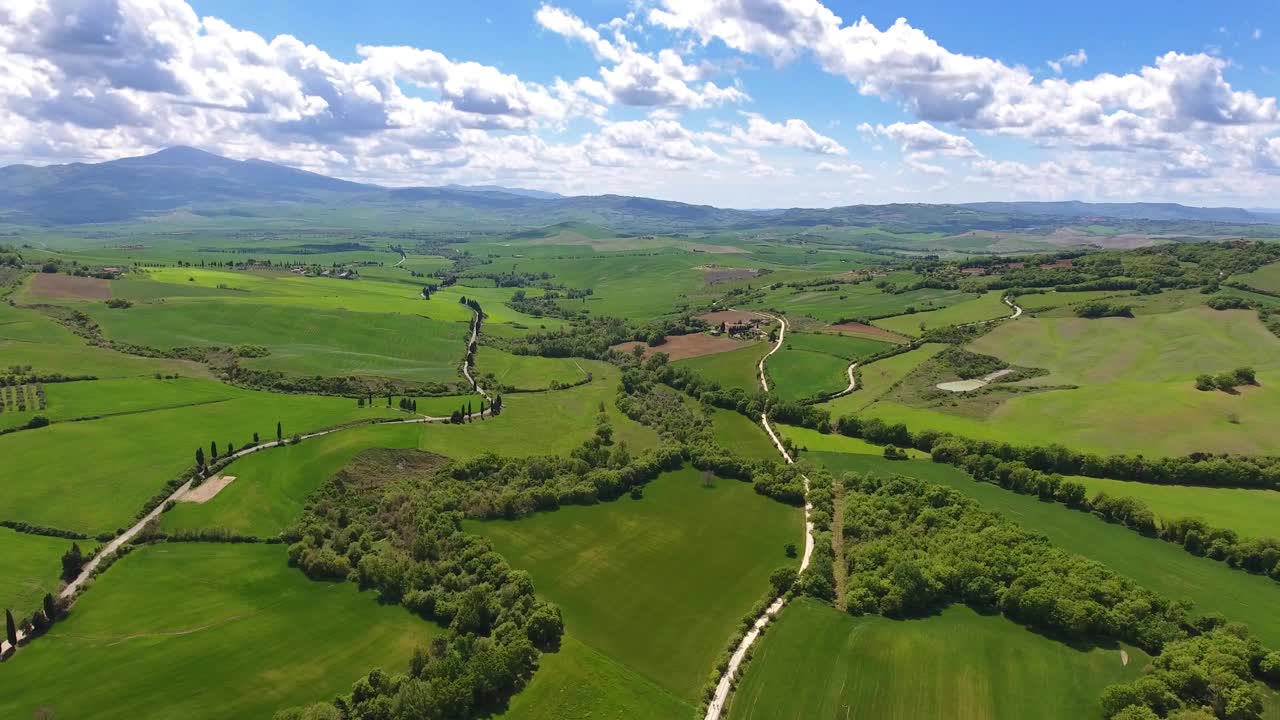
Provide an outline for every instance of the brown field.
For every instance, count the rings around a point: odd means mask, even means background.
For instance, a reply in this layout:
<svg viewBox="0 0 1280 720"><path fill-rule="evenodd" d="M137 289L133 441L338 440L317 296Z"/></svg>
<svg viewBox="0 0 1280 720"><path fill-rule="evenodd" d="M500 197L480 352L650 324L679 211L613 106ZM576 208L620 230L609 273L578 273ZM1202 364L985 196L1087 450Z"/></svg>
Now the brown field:
<svg viewBox="0 0 1280 720"><path fill-rule="evenodd" d="M698 317L709 324L718 326L721 322L731 325L738 323L747 323L753 320L761 320L767 323L773 322L759 313L749 311L733 310L723 310L699 315Z"/></svg>
<svg viewBox="0 0 1280 720"><path fill-rule="evenodd" d="M96 278L80 277L58 273L38 273L32 279L29 289L29 294L37 297L106 300L113 296L109 281Z"/></svg>
<svg viewBox="0 0 1280 720"><path fill-rule="evenodd" d="M854 335L897 343L907 342L907 339L895 333L878 327L856 322L848 322L835 325L826 326L825 331L832 331L842 334Z"/></svg>
<svg viewBox="0 0 1280 720"><path fill-rule="evenodd" d="M731 351L749 346L750 342L732 339L722 336L713 336L700 333L680 336L668 336L666 343L657 347L649 347L643 342L628 342L613 346L613 349L629 353L633 347L640 346L645 348L644 357L648 357L658 352L666 353L671 361L680 360Z"/></svg>

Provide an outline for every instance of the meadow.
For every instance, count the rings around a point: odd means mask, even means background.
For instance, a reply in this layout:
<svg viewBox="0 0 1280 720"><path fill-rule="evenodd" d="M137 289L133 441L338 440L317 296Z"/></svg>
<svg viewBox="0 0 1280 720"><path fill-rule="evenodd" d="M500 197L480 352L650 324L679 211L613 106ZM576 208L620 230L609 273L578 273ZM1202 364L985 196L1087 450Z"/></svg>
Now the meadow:
<svg viewBox="0 0 1280 720"><path fill-rule="evenodd" d="M774 310L789 315L801 315L832 323L844 319L855 319L897 315L907 312L909 307L919 311L941 308L968 300L970 296L957 290L920 289L896 294L886 293L872 284L864 282L856 285L842 285L836 290L822 290L783 288L771 291L762 299L752 303L752 307Z"/></svg>
<svg viewBox="0 0 1280 720"><path fill-rule="evenodd" d="M745 458L774 460L779 457L771 440L759 424L737 412L716 408L709 408L709 414L712 425L713 439L716 445Z"/></svg>
<svg viewBox="0 0 1280 720"><path fill-rule="evenodd" d="M871 339L833 334L805 333L794 332L787 334L782 348L768 358L765 366L771 380L771 388L782 400L796 400L819 397L841 391L848 386L847 368L851 362L887 349L891 344Z"/></svg>
<svg viewBox="0 0 1280 720"><path fill-rule="evenodd" d="M486 536L513 566L529 571L539 593L561 606L567 629L575 638L687 702L694 703L710 669L742 617L768 590L768 576L775 568L797 564L783 554L785 544L802 542L801 512L756 494L747 482L714 478L712 487L706 487L698 471L688 468L665 474L645 486L642 500L622 499L592 507L573 506L515 521L468 522L465 529Z"/></svg>
<svg viewBox="0 0 1280 720"><path fill-rule="evenodd" d="M1280 263L1271 263L1247 274L1232 276L1231 280L1242 282L1254 288L1273 293L1280 293Z"/></svg>
<svg viewBox="0 0 1280 720"><path fill-rule="evenodd" d="M857 390L852 393L822 404L821 407L830 411L833 418L856 413L863 410L892 389L894 385L911 373L915 368L947 347L942 344L928 343L914 349L858 367L861 379Z"/></svg>
<svg viewBox="0 0 1280 720"><path fill-rule="evenodd" d="M239 397L239 391L231 386L206 380L189 378L159 379L152 377L123 378L44 384L47 406L44 410L32 408L23 413L7 409L0 416L0 429L23 425L34 415L41 415L55 422L84 418L95 418L222 402Z"/></svg>
<svg viewBox="0 0 1280 720"><path fill-rule="evenodd" d="M1133 497L1142 501L1163 521L1187 517L1203 519L1212 526L1233 530L1244 537L1280 537L1280 491L1169 485L1158 485L1078 476L1069 478L1085 485L1091 495L1100 491L1114 497Z"/></svg>
<svg viewBox="0 0 1280 720"><path fill-rule="evenodd" d="M34 717L87 717L124 720L182 718L267 718L281 708L328 699L349 691L351 684L375 667L403 673L415 647L427 645L442 630L398 606L379 604L373 592L361 593L353 582L314 582L287 565L285 548L278 545L179 544L144 546L118 562L77 604L71 614L4 668L6 691L0 694L0 717Z"/></svg>
<svg viewBox="0 0 1280 720"><path fill-rule="evenodd" d="M921 325L927 330L937 329L954 325L962 325L1010 316L1013 312L1003 301L1004 291L989 291L979 296L935 310L891 317L874 321L873 325L907 336L916 337L922 334Z"/></svg>
<svg viewBox="0 0 1280 720"><path fill-rule="evenodd" d="M1192 555L1177 545L1141 535L1125 527L1061 505L1014 493L992 484L978 482L957 468L924 460L888 461L874 456L831 453L812 453L808 458L833 470L904 475L951 487L1030 530L1042 533L1057 547L1097 561L1171 600L1191 600L1194 614L1221 613L1229 619L1247 624L1263 643L1271 647L1280 646L1280 617L1272 610L1280 604L1280 584L1269 578L1248 574L1211 559Z"/></svg>
<svg viewBox="0 0 1280 720"><path fill-rule="evenodd" d="M913 429L931 429L1027 445L1048 438L1079 450L1154 455L1183 455L1191 452L1280 453L1280 442L1270 428L1280 409L1280 343L1251 312L1193 309L1125 319L1023 318L1003 324L967 346L972 351L995 356L1019 366L1045 368L1049 374L1015 383L1021 387L1078 386L1009 396L976 417L890 402L864 403L858 408L890 422L903 422ZM1258 370L1259 387L1241 387L1237 393L1198 391L1193 384L1197 373L1218 373L1248 365ZM848 407L857 401L842 397Z"/></svg>
<svg viewBox="0 0 1280 720"><path fill-rule="evenodd" d="M161 529L166 532L218 528L238 534L265 537L276 536L299 517L307 499L312 493L360 452L369 448L413 448L418 445L424 426L416 424L363 426L307 440L302 443L252 454L238 460L225 468L222 473L237 478L204 503L180 502L161 516Z"/></svg>
<svg viewBox="0 0 1280 720"><path fill-rule="evenodd" d="M26 616L40 606L44 594L57 591L59 584L60 558L71 546L73 541L61 538L31 535L17 532L6 528L0 528L0 608L11 608L16 619ZM96 544L91 541L78 541L82 551L88 552Z"/></svg>
<svg viewBox="0 0 1280 720"><path fill-rule="evenodd" d="M586 374L579 361L569 358L548 358L536 356L515 355L490 347L479 348L476 355L476 370L483 378L492 375L499 385L520 390L543 390L555 384L571 385L584 379Z"/></svg>
<svg viewBox="0 0 1280 720"><path fill-rule="evenodd" d="M716 382L725 388L738 388L751 392L759 390L758 371L758 363L769 348L762 342L727 352L675 361L673 365L691 370L707 380Z"/></svg>
<svg viewBox="0 0 1280 720"><path fill-rule="evenodd" d="M1067 720L1102 719L1101 692L1108 685L1139 678L1148 656L1136 648L1123 646L1130 659L1125 666L1118 647L1074 647L1037 634L1000 617L981 615L964 606L953 606L928 618L900 621L877 616L853 617L806 597L792 602L765 634L731 701L728 716L731 720L757 720L860 717L895 720L936 717L1018 720L1030 717Z"/></svg>
<svg viewBox="0 0 1280 720"><path fill-rule="evenodd" d="M357 420L403 416L397 409L359 408L351 399L264 393L225 386L228 399L203 404L118 415L90 421L62 423L0 436L0 456L13 460L0 464L0 517L95 534L127 525L148 498L165 488L166 483L194 465L194 451L216 441L224 450L229 442L240 448L250 443L256 431L263 440L274 439L278 421L286 437Z"/></svg>

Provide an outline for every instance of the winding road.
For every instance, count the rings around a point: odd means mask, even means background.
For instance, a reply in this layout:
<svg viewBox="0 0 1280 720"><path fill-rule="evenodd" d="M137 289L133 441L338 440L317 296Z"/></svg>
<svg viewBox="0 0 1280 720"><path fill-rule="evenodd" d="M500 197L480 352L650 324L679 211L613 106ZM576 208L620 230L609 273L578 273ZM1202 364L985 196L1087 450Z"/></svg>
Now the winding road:
<svg viewBox="0 0 1280 720"><path fill-rule="evenodd" d="M754 622L751 628L744 636L731 656L725 671L718 683L705 715L705 720L719 720L727 700L733 688L733 682L750 648L758 638L765 627L784 607L787 597L783 594L776 598ZM800 567L800 573L808 568L815 545L813 524L811 520L812 506L807 499L810 489L808 476L801 474L806 500L804 507L805 533L805 547ZM784 341L787 326L785 318L759 313L779 323L779 333L775 344L761 360L758 366L760 383L765 392L769 389L765 365L767 359L781 348ZM761 413L761 424L782 456L788 464L793 464L794 460L787 451L770 423L767 413ZM849 366L850 391L856 386L853 374L854 366Z"/></svg>

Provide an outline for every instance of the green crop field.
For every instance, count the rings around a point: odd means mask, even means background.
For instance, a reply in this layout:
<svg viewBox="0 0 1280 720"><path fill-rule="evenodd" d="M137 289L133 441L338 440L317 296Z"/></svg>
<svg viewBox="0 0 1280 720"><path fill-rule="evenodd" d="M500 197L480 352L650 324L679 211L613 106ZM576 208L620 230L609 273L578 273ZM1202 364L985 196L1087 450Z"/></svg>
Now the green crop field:
<svg viewBox="0 0 1280 720"><path fill-rule="evenodd" d="M952 717L1017 720L1030 717L1067 720L1102 719L1100 695L1106 685L1138 679L1148 659L1144 652L1125 645L1129 660L1125 666L1119 647L1075 647L1044 637L997 616L983 616L964 606L952 606L937 615L919 620L896 621L877 616L853 617L810 599L799 599L786 608L762 640L733 697L728 715L731 720L758 720L861 717L894 720Z"/></svg>
<svg viewBox="0 0 1280 720"><path fill-rule="evenodd" d="M539 592L562 607L567 628L575 638L690 703L696 702L706 676L741 618L768 590L767 575L776 568L796 564L783 553L784 544L802 542L801 512L755 494L748 483L717 478L708 489L695 470L687 469L663 475L645 487L643 500L623 499L593 507L566 507L517 521L468 522L467 529L488 537L513 566L529 571Z"/></svg>
<svg viewBox="0 0 1280 720"><path fill-rule="evenodd" d="M1280 617L1273 610L1280 601L1280 582L1227 567L1225 563L1189 554L1180 546L1144 536L1122 526L1106 522L1090 514L1012 492L995 485L977 482L960 469L923 460L889 461L873 456L815 452L809 458L832 469L908 475L954 488L1030 530L1041 533L1062 549L1099 561L1111 569L1170 599L1191 601L1195 613L1219 612L1234 621L1246 623L1263 642L1273 647L1280 645Z"/></svg>
<svg viewBox="0 0 1280 720"><path fill-rule="evenodd" d="M1102 491L1111 496L1133 497L1144 501L1163 521L1185 517L1201 518L1213 526L1234 530L1243 537L1280 537L1280 491L1169 485L1159 485L1079 476L1070 478L1084 484L1091 494Z"/></svg>
<svg viewBox="0 0 1280 720"><path fill-rule="evenodd" d="M382 408L359 408L347 398L282 395L227 388L229 399L197 405L112 416L84 422L56 423L48 427L0 435L0 456L11 460L0 464L0 518L25 521L95 534L125 526L148 498L165 488L165 483L193 466L195 448L208 448L211 440L225 449L227 442L243 448L257 431L263 440L274 439L277 421L288 436L361 419L399 415L399 411Z"/></svg>
<svg viewBox="0 0 1280 720"><path fill-rule="evenodd" d="M0 608L11 608L16 618L26 616L40 606L43 596L58 589L61 557L72 545L72 540L19 533L7 528L0 528ZM97 544L93 541L76 541L84 552L88 552Z"/></svg>
<svg viewBox="0 0 1280 720"><path fill-rule="evenodd" d="M162 516L161 529L168 531L220 528L239 534L269 537L277 535L299 516L308 496L360 452L369 448L415 448L419 442L425 426L414 424L363 426L305 441L301 444L271 449L241 458L225 468L222 473L237 478L204 503L181 502Z"/></svg>
<svg viewBox="0 0 1280 720"><path fill-rule="evenodd" d="M886 318L874 321L873 325L904 335L915 337L921 334L920 326L923 324L926 329L937 329L953 325L967 324L1009 316L1013 312L1003 301L1004 291L989 291L983 295L936 310Z"/></svg>
<svg viewBox="0 0 1280 720"><path fill-rule="evenodd" d="M687 368L697 373L703 378L716 382L725 388L740 388L747 391L755 391L759 389L759 383L757 375L759 361L768 350L766 343L755 343L749 346L727 352L680 360L673 363L675 366Z"/></svg>
<svg viewBox="0 0 1280 720"><path fill-rule="evenodd" d="M1280 341L1259 322L1254 312L1195 309L1126 319L1024 318L1004 324L971 344L972 351L996 356L1016 365L1048 369L1050 374L1017 383L1024 386L1079 386L1010 396L981 418L884 402L860 408L889 422L903 422L913 429L935 429L963 435L1027 444L1051 439L1082 451L1180 455L1195 452L1280 453L1280 440L1271 430L1271 421L1280 411ZM1237 394L1196 391L1193 380L1198 373L1228 371L1244 365L1257 369L1260 387L1242 387ZM1142 408L1142 422L1133 422L1134 408Z"/></svg>
<svg viewBox="0 0 1280 720"><path fill-rule="evenodd" d="M476 369L482 378L492 374L498 384L522 390L536 390L549 388L554 383L570 385L583 379L586 373L578 361L568 358L548 358L533 356L514 355L491 347L485 347L478 350L476 356Z"/></svg>
<svg viewBox="0 0 1280 720"><path fill-rule="evenodd" d="M361 593L352 582L314 582L287 565L285 547L273 545L182 544L145 546L117 563L77 604L73 613L4 668L6 692L0 694L0 717L35 718L42 707L62 718L88 717L121 720L185 718L268 718L280 708L332 698L376 666L403 673L415 647L427 645L440 629L396 606L378 604L374 593ZM107 670L111 681L86 682Z"/></svg>

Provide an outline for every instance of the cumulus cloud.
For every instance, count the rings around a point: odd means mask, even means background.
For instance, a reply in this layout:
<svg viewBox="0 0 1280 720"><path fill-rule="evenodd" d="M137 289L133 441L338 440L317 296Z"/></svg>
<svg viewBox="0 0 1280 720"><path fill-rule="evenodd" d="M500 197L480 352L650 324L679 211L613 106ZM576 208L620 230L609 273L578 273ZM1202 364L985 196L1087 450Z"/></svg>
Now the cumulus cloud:
<svg viewBox="0 0 1280 720"><path fill-rule="evenodd" d="M865 123L859 126L859 130L865 134L888 138L898 143L903 153L908 155L931 157L938 154L954 157L976 157L980 154L972 142L968 138L943 131L926 122L908 123L898 122L890 125L880 125L872 126Z"/></svg>
<svg viewBox="0 0 1280 720"><path fill-rule="evenodd" d="M747 127L735 127L730 134L737 141L754 146L768 145L795 148L824 155L846 155L848 151L839 142L812 129L805 121L793 118L781 123L774 123L757 114L749 113Z"/></svg>

